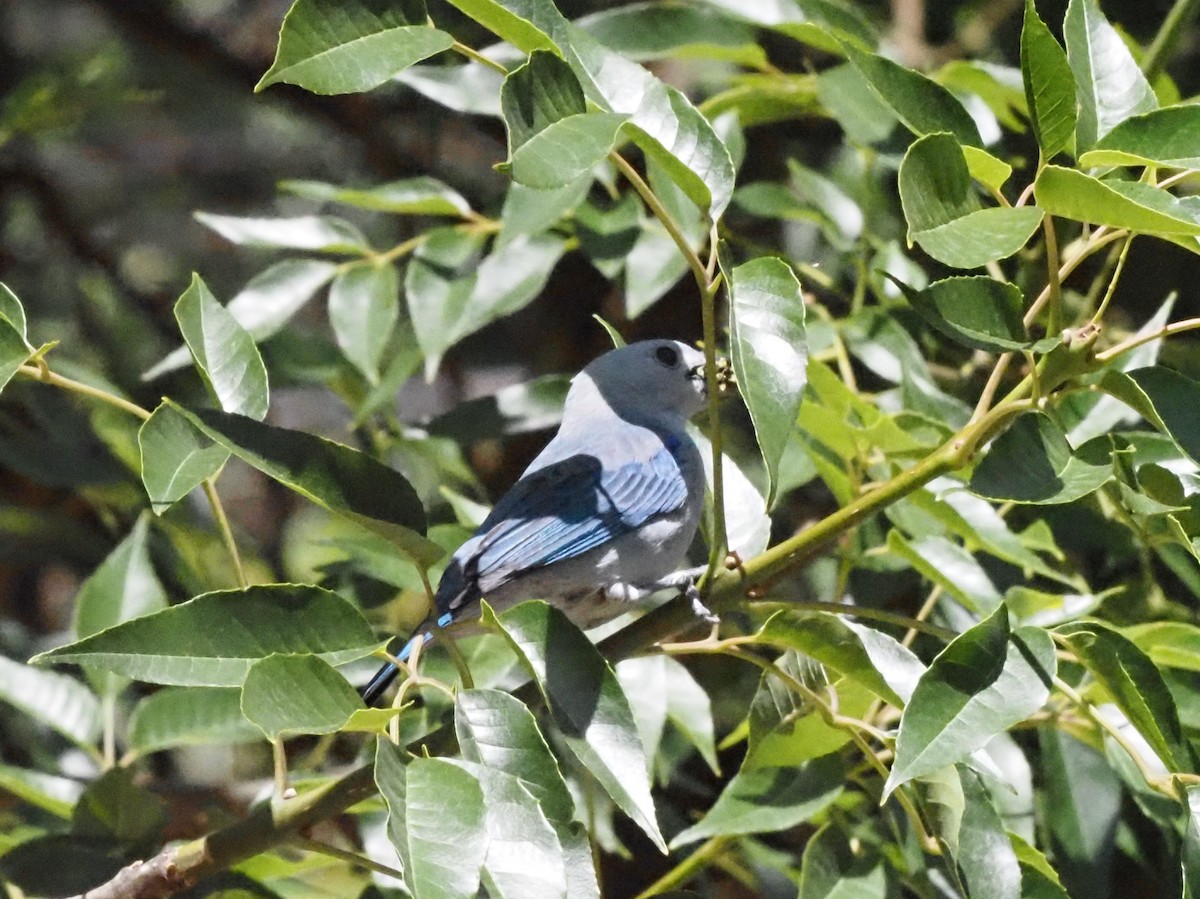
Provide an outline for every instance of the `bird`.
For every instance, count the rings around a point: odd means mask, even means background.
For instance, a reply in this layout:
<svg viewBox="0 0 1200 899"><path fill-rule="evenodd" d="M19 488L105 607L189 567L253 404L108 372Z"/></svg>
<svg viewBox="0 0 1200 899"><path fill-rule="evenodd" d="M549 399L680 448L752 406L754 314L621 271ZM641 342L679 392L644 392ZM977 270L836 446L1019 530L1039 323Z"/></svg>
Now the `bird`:
<svg viewBox="0 0 1200 899"><path fill-rule="evenodd" d="M684 588L697 615L714 624L717 619L704 607L694 582L704 568L681 568L700 521L706 481L700 451L686 429L688 420L705 406L707 398L703 352L674 339L638 341L606 352L589 363L571 381L558 431L467 541L453 553L436 590L430 615L396 657L405 662L416 644L427 642L440 630L450 628L459 635L478 631L481 599L498 612L525 599L543 599L560 609L584 630L614 618L636 602L667 588ZM399 673L390 661L360 691L367 706L375 704Z"/></svg>

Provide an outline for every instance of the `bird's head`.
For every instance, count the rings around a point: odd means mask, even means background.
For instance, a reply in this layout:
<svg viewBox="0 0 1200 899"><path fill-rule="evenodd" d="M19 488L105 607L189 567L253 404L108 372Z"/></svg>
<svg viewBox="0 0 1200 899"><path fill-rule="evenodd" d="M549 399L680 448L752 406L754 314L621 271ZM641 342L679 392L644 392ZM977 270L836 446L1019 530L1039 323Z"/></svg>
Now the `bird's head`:
<svg viewBox="0 0 1200 899"><path fill-rule="evenodd" d="M704 353L679 341L659 339L638 342L612 350L594 360L573 380L572 394L583 405L599 399L621 417L638 424L679 426L705 406ZM573 398L568 396L567 413L572 412Z"/></svg>

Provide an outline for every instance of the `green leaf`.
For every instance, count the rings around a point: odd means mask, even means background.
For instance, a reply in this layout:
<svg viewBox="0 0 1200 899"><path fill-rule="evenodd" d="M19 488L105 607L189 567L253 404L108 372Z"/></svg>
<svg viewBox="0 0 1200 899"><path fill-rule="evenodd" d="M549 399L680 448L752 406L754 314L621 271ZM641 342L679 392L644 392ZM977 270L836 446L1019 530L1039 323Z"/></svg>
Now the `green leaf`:
<svg viewBox="0 0 1200 899"><path fill-rule="evenodd" d="M1113 478L1110 441L1107 435L1094 439L1073 450L1060 429L1046 413L1038 411L1021 414L992 444L983 460L976 466L968 488L977 495L997 501L1041 504L1059 504L1072 502L1095 491Z"/></svg>
<svg viewBox="0 0 1200 899"><path fill-rule="evenodd" d="M767 505L772 505L777 488L780 462L789 439L794 431L807 376L807 349L804 324L805 312L800 283L787 263L775 257L761 257L730 269L727 261L721 265L728 282L729 302L730 355L740 392L750 414L759 446L766 464L768 484Z"/></svg>
<svg viewBox="0 0 1200 899"><path fill-rule="evenodd" d="M932 535L907 539L894 529L888 534L887 547L896 556L905 560L923 576L941 587L967 607L981 614L990 614L1002 603L1002 597L985 570L966 549L944 537Z"/></svg>
<svg viewBox="0 0 1200 899"><path fill-rule="evenodd" d="M809 820L832 804L844 789L845 765L839 753L832 753L798 766L743 769L729 782L705 817L676 836L671 843L672 849L703 839L714 837L766 833L788 829Z"/></svg>
<svg viewBox="0 0 1200 899"><path fill-rule="evenodd" d="M511 159L511 175L515 181L535 189L550 190L570 185L589 173L615 146L619 129L629 120L627 115L615 113L584 113L565 118L555 122L535 135L513 152Z"/></svg>
<svg viewBox="0 0 1200 899"><path fill-rule="evenodd" d="M399 315L399 275L393 265L367 262L348 266L335 279L330 289L328 304L330 322L338 345L349 361L364 374L371 384L379 382L379 367Z"/></svg>
<svg viewBox="0 0 1200 899"><path fill-rule="evenodd" d="M732 457L723 452L722 472L724 483L724 495L725 519L729 551L736 553L743 559L753 558L765 550L770 539L771 521L762 493ZM709 495L713 495L714 474L712 468L712 449L707 437L694 426L689 426L689 432L701 453ZM711 535L712 525L710 512L701 524L706 533Z"/></svg>
<svg viewBox="0 0 1200 899"><path fill-rule="evenodd" d="M1184 896L1188 899L1195 899L1200 896L1200 786L1192 785L1185 788L1186 808L1187 813L1182 855L1183 876L1185 888Z"/></svg>
<svg viewBox="0 0 1200 899"><path fill-rule="evenodd" d="M1200 234L1200 218L1194 208L1158 187L1134 182L1102 181L1076 170L1051 165L1043 168L1035 181L1035 195L1040 206L1050 215L1139 232L1171 236L1194 236Z"/></svg>
<svg viewBox="0 0 1200 899"><path fill-rule="evenodd" d="M233 744L262 741L263 733L244 717L241 710L241 691L235 687L170 687L161 689L139 701L131 714L128 731L130 751L140 755L182 746Z"/></svg>
<svg viewBox="0 0 1200 899"><path fill-rule="evenodd" d="M1090 621L1070 623L1056 629L1065 639L1080 661L1111 696L1114 701L1167 767L1172 771L1189 772L1193 770L1193 757L1180 726L1175 704L1159 671L1145 654L1129 639L1100 623Z"/></svg>
<svg viewBox="0 0 1200 899"><path fill-rule="evenodd" d="M165 802L147 789L135 784L133 770L123 767L115 767L107 771L88 785L75 808L72 821L72 832L83 837L136 845L156 841L167 818Z"/></svg>
<svg viewBox="0 0 1200 899"><path fill-rule="evenodd" d="M809 839L804 848L801 863L798 899L862 899L888 895L888 885L885 867L879 855L869 849L865 850L833 824L829 823L823 826Z"/></svg>
<svg viewBox="0 0 1200 899"><path fill-rule="evenodd" d="M8 318L0 315L0 393L30 355L30 351L20 331L12 324Z"/></svg>
<svg viewBox="0 0 1200 899"><path fill-rule="evenodd" d="M602 786L616 804L665 852L665 844L657 825L646 768L645 755L629 704L612 669L592 644L559 610L542 601L524 602L497 617L487 608L484 613L484 623L504 636L538 684L561 731L565 745Z"/></svg>
<svg viewBox="0 0 1200 899"><path fill-rule="evenodd" d="M1122 633L1143 651L1157 666L1195 671L1200 671L1200 627L1187 622L1155 621L1131 626L1123 629Z"/></svg>
<svg viewBox="0 0 1200 899"><path fill-rule="evenodd" d="M961 146L962 152L967 165L968 171L972 178L978 181L992 193L997 195L1012 173L1012 166L987 152L979 148L970 146Z"/></svg>
<svg viewBox="0 0 1200 899"><path fill-rule="evenodd" d="M572 52L568 59L583 84L585 94L605 111L630 117L625 131L637 146L665 172L712 221L718 220L732 197L735 173L729 152L704 115L697 110L682 92L663 83L637 64L607 49L576 26L566 25Z"/></svg>
<svg viewBox="0 0 1200 899"><path fill-rule="evenodd" d="M610 206L603 208L597 203L589 201L580 206L575 212L575 230L581 249L596 268L608 278L613 279L624 269L626 258L632 250L641 232L641 222L642 203L635 192L629 190Z"/></svg>
<svg viewBox="0 0 1200 899"><path fill-rule="evenodd" d="M1011 831L1008 835L1019 864L1021 873L1021 899L1070 899L1056 872L1042 852L1030 845L1021 837Z"/></svg>
<svg viewBox="0 0 1200 899"><path fill-rule="evenodd" d="M219 471L229 456L229 451L209 439L194 427L188 419L171 404L164 402L151 415L138 430L142 480L155 514L161 514Z"/></svg>
<svg viewBox="0 0 1200 899"><path fill-rule="evenodd" d="M908 227L908 241L916 242L935 259L957 268L974 268L1012 255L1025 245L1041 223L1043 214L1036 206L981 208L971 183L971 176L961 145L950 133L934 133L921 138L911 144L899 169L899 191Z"/></svg>
<svg viewBox="0 0 1200 899"><path fill-rule="evenodd" d="M465 114L500 117L499 93L504 75L491 67L477 62L468 62L458 65L415 65L396 75L396 80L446 108Z"/></svg>
<svg viewBox="0 0 1200 899"><path fill-rule="evenodd" d="M584 201L594 179L590 171L572 183L554 190L538 190L513 181L509 183L501 215L502 229L496 243L497 249L518 237L537 234L550 228L579 207Z"/></svg>
<svg viewBox="0 0 1200 899"><path fill-rule="evenodd" d="M1059 414L1067 428L1068 438L1077 445L1095 436L1135 424L1141 415L1141 408L1131 408L1115 396L1108 393L1109 387L1105 386L1115 370L1123 372L1154 365L1157 361L1163 341L1155 338L1122 355L1107 367L1100 380L1100 391L1090 391L1071 394L1058 407ZM1167 324L1176 299L1172 293L1138 329L1135 336L1146 337L1157 334ZM1148 399L1128 378L1122 378L1123 383L1139 397L1138 406L1142 404L1154 414Z"/></svg>
<svg viewBox="0 0 1200 899"><path fill-rule="evenodd" d="M1022 879L1020 865L1003 823L992 803L990 796L975 773L960 767L958 772L961 782L965 803L961 822L955 859L968 885L972 899L1022 899Z"/></svg>
<svg viewBox="0 0 1200 899"><path fill-rule="evenodd" d="M0 319L4 320L15 329L24 342L27 338L27 322L23 306L14 292L4 283L0 281Z"/></svg>
<svg viewBox="0 0 1200 899"><path fill-rule="evenodd" d="M956 276L937 281L918 291L895 278L890 278L903 292L908 301L928 324L946 336L969 347L995 352L1028 349L1038 344L1027 337L1022 317L1024 298L1017 285L983 276Z"/></svg>
<svg viewBox="0 0 1200 899"><path fill-rule="evenodd" d="M525 53L532 53L537 50L551 50L559 53L556 43L563 45L563 28L566 22L550 0L451 0L451 4L501 39L511 44Z"/></svg>
<svg viewBox="0 0 1200 899"><path fill-rule="evenodd" d="M897 119L890 108L873 89L857 68L848 63L822 70L817 77L817 94L821 103L834 119L845 131L848 139L855 144L867 146L883 141L892 133Z"/></svg>
<svg viewBox="0 0 1200 899"><path fill-rule="evenodd" d="M1102 754L1061 730L1043 727L1038 730L1045 781L1046 807L1055 809L1055 814L1046 817L1045 824L1056 865L1072 896L1105 895L1109 889L1116 832L1122 815L1123 791L1120 779Z"/></svg>
<svg viewBox="0 0 1200 899"><path fill-rule="evenodd" d="M425 513L414 488L402 475L365 454L351 448L307 433L267 425L242 416L231 415L212 410L191 410L172 404L193 426L255 468L326 509L393 540L413 558L431 563L443 553L422 536L425 530Z"/></svg>
<svg viewBox="0 0 1200 899"><path fill-rule="evenodd" d="M329 663L314 655L272 654L253 663L248 670L241 690L240 705L243 716L261 730L268 739L274 740L298 734L328 734L344 730L357 731L381 731L401 709L367 709L355 689Z"/></svg>
<svg viewBox="0 0 1200 899"><path fill-rule="evenodd" d="M501 97L509 141L509 164L514 180L529 187L546 190L571 185L587 174L614 146L618 130L628 116L609 113L588 113L583 91L570 66L554 53L547 51L534 51L527 64L515 70L506 78Z"/></svg>
<svg viewBox="0 0 1200 899"><path fill-rule="evenodd" d="M472 774L450 761L433 758L419 758L406 762L403 750L383 738L376 742L375 779L388 807L388 834L404 864L405 885L412 895L427 899L474 899L480 887L480 874L488 848L487 813L482 786Z"/></svg>
<svg viewBox="0 0 1200 899"><path fill-rule="evenodd" d="M193 273L191 284L175 305L174 313L182 334L201 376L223 410L260 420L265 417L269 404L267 373L253 339L225 308L220 305L199 276Z"/></svg>
<svg viewBox="0 0 1200 899"><path fill-rule="evenodd" d="M1020 63L1030 117L1043 157L1048 160L1059 153L1070 148L1076 125L1076 97L1072 71L1065 52L1038 15L1033 0L1026 0L1024 19L1020 42Z"/></svg>
<svg viewBox="0 0 1200 899"><path fill-rule="evenodd" d="M0 700L12 706L53 729L77 745L91 749L100 735L102 714L100 703L96 695L82 683L72 677L54 672L38 670L0 655Z"/></svg>
<svg viewBox="0 0 1200 899"><path fill-rule="evenodd" d="M530 54L528 61L508 74L501 89L501 108L508 136L508 148L510 157L535 136L556 122L587 112L587 105L583 89L571 68L558 53L547 50L537 50Z"/></svg>
<svg viewBox="0 0 1200 899"><path fill-rule="evenodd" d="M283 20L276 57L270 68L255 87L256 92L278 82L292 83L317 94L340 94L366 91L383 83L413 64L450 48L454 42L452 35L427 25L424 0L405 0L396 4L377 0L296 0Z"/></svg>
<svg viewBox="0 0 1200 899"><path fill-rule="evenodd" d="M845 676L861 683L881 698L902 709L926 668L911 651L887 634L827 612L812 611L779 612L771 617L758 633L757 641L798 650Z"/></svg>
<svg viewBox="0 0 1200 899"><path fill-rule="evenodd" d="M1197 403L1200 403L1200 383L1179 373L1161 366L1138 368L1127 375L1142 392L1151 405L1154 416L1148 419L1173 440L1177 446L1193 460L1200 460L1200 423L1196 416Z"/></svg>
<svg viewBox="0 0 1200 899"><path fill-rule="evenodd" d="M1071 0L1068 5L1063 27L1067 58L1075 79L1078 104L1078 119L1076 125L1076 148L1080 153L1090 148L1122 121L1130 116L1157 108L1158 103L1153 91L1124 41L1103 15L1096 0Z"/></svg>
<svg viewBox="0 0 1200 899"><path fill-rule="evenodd" d="M60 818L69 820L74 806L83 792L84 785L78 781L33 770L0 764L0 790L9 793L26 803Z"/></svg>
<svg viewBox="0 0 1200 899"><path fill-rule="evenodd" d="M371 187L356 188L342 187L324 182L309 180L285 180L279 183L280 190L317 201L338 203L364 209L400 215L442 216L467 219L472 211L469 203L461 194L438 179L426 175L388 182Z"/></svg>
<svg viewBox="0 0 1200 899"><path fill-rule="evenodd" d="M566 246L563 238L547 233L530 236L518 236L478 262L482 239L450 229L435 229L414 255L406 271L405 288L410 314L418 342L426 355L426 376L432 379L445 352L460 340L494 320L522 309L539 294Z"/></svg>
<svg viewBox="0 0 1200 899"><path fill-rule="evenodd" d="M128 620L163 609L167 606L167 596L155 573L151 563L147 541L149 518L144 512L138 519L130 533L109 555L82 585L76 597L75 614L75 637L86 637ZM110 674L103 674L93 677L89 670L89 679L102 695L113 696L126 686L122 680Z"/></svg>
<svg viewBox="0 0 1200 899"><path fill-rule="evenodd" d="M697 7L656 2L640 2L625 7L602 10L579 19L576 24L605 46L629 58L642 62L671 57L690 59L708 59L732 62L745 66L762 69L766 60L765 50L755 42L755 29L747 22L707 4Z"/></svg>
<svg viewBox="0 0 1200 899"><path fill-rule="evenodd" d="M662 655L660 664L664 674L664 689L666 696L666 712L668 721L678 730L699 753L714 773L720 772L716 751L712 703L707 692L694 678L688 668L670 656Z"/></svg>
<svg viewBox="0 0 1200 899"><path fill-rule="evenodd" d="M981 100L1004 128L1022 134L1029 115L1020 70L1009 66L984 60L954 59L941 66L934 76L938 83L960 93L973 94Z"/></svg>
<svg viewBox="0 0 1200 899"><path fill-rule="evenodd" d="M128 535L81 586L76 598L75 617L75 633L78 638L86 637L120 623L167 607L167 597L153 569L147 543L149 520L143 513Z"/></svg>
<svg viewBox="0 0 1200 899"><path fill-rule="evenodd" d="M510 694L498 690L474 689L458 691L455 704L455 731L464 758L506 773L520 780L536 798L549 820L557 825L568 825L573 817L574 803L560 772L557 762L540 731L533 715L522 702Z"/></svg>
<svg viewBox="0 0 1200 899"><path fill-rule="evenodd" d="M224 309L259 343L276 334L322 286L329 282L337 271L335 263L312 259L285 259L269 267L252 278ZM151 381L169 372L190 365L191 359L188 347L180 346L142 374L142 380Z"/></svg>
<svg viewBox="0 0 1200 899"><path fill-rule="evenodd" d="M312 585L272 584L203 594L191 600L115 626L98 634L35 656L34 664L63 663L87 664L151 683L221 687L241 686L253 662L275 653L313 653L336 665L368 655L380 644L364 617L351 603L334 593Z"/></svg>
<svg viewBox="0 0 1200 899"><path fill-rule="evenodd" d="M286 248L340 254L365 255L370 249L363 234L351 223L333 216L303 216L288 218L258 218L229 216L197 211L194 216L200 223L211 229L232 243L243 246L270 248Z"/></svg>
<svg viewBox="0 0 1200 899"><path fill-rule="evenodd" d="M554 828L525 783L510 774L472 762L457 761L453 763L474 776L483 791L486 826L489 836L482 874L482 879L488 895L501 899L567 899L567 879L564 852Z"/></svg>
<svg viewBox="0 0 1200 899"><path fill-rule="evenodd" d="M1092 149L1080 157L1080 165L1088 167L1098 167L1114 165L1137 166L1163 166L1183 169L1200 167L1200 106L1189 104L1155 110L1124 120L1098 141Z"/></svg>
<svg viewBox="0 0 1200 899"><path fill-rule="evenodd" d="M934 660L920 680L902 716L897 737L896 757L884 789L886 795L907 781L964 759L987 743L994 736L1039 710L1049 697L1049 682L1056 670L1055 646L1046 631L1026 626L1010 632L1007 607L1000 605L991 615L957 637Z"/></svg>
<svg viewBox="0 0 1200 899"><path fill-rule="evenodd" d="M840 45L848 60L865 79L871 88L906 128L918 136L939 132L950 132L963 144L980 147L983 143L974 121L950 91L921 74L883 57L866 51L847 41L840 41Z"/></svg>
<svg viewBox="0 0 1200 899"><path fill-rule="evenodd" d="M569 377L555 374L539 377L527 382L502 388L492 395L462 402L446 413L430 422L428 428L431 434L451 438L462 443L486 437L499 437L536 431L555 427L561 421L563 405L569 385Z"/></svg>

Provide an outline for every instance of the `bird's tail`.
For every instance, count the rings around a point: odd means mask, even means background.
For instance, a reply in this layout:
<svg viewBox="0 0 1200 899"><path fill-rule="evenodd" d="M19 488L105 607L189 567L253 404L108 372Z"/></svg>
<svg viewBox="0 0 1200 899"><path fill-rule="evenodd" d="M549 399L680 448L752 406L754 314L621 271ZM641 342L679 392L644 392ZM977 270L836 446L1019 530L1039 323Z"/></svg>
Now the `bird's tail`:
<svg viewBox="0 0 1200 899"><path fill-rule="evenodd" d="M360 694L365 704L370 708L374 705L395 679L399 672L398 666L390 662L382 666L365 686L360 690ZM407 660L411 654L417 641L424 643L432 639L432 633L427 631L410 639L396 655L397 659L402 662Z"/></svg>

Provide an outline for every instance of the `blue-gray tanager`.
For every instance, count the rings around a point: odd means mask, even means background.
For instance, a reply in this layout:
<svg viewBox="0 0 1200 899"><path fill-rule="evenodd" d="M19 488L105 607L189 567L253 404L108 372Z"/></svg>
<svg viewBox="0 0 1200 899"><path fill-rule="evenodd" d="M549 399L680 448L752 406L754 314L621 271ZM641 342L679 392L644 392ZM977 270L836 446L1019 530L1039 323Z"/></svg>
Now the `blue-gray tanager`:
<svg viewBox="0 0 1200 899"><path fill-rule="evenodd" d="M406 660L415 642L428 640L435 629L455 626L455 632L469 632L482 597L497 611L526 599L545 599L564 611L578 626L589 627L621 614L627 604L669 587L687 587L697 613L714 621L701 604L693 581L702 569L679 570L701 518L705 478L700 452L686 430L686 421L705 405L704 354L675 340L648 340L615 349L594 360L572 380L557 434L498 503L476 532L453 555L436 592L434 613L397 657ZM368 705L376 701L398 673L389 662L361 692Z"/></svg>

